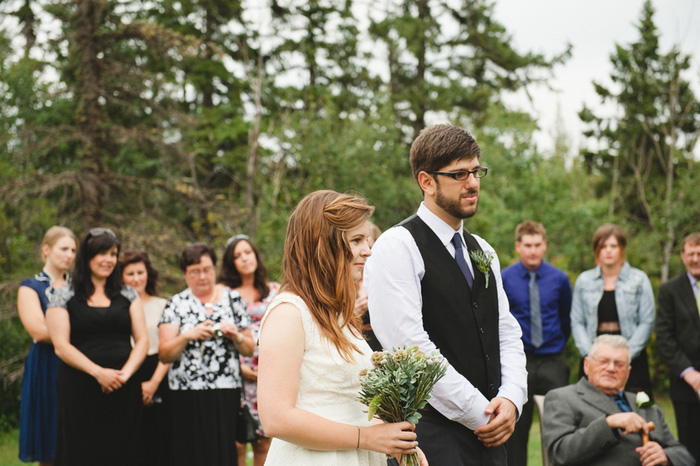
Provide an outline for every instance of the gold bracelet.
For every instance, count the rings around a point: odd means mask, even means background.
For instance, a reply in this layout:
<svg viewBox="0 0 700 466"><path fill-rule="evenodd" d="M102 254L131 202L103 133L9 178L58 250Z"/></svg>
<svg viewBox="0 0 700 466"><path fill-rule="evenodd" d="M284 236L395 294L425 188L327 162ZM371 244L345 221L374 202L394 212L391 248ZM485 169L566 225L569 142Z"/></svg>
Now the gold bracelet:
<svg viewBox="0 0 700 466"><path fill-rule="evenodd" d="M360 427L358 426L357 428L358 434L356 450L359 450L360 444Z"/></svg>

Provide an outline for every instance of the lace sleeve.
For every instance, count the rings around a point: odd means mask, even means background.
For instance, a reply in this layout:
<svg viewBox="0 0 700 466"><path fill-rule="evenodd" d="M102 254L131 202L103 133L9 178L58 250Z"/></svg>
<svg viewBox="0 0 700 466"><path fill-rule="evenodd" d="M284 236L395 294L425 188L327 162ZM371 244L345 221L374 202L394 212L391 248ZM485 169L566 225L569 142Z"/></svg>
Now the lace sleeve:
<svg viewBox="0 0 700 466"><path fill-rule="evenodd" d="M53 294L49 298L48 307L55 307L66 308L67 303L75 294L71 286L67 285L55 290Z"/></svg>

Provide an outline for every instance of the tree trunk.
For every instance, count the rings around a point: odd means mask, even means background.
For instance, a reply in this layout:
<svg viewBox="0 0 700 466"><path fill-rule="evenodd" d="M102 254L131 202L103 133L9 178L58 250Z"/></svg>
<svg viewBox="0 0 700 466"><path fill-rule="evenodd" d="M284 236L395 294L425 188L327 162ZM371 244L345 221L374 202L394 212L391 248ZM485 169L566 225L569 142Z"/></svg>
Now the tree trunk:
<svg viewBox="0 0 700 466"><path fill-rule="evenodd" d="M32 0L25 0L24 6L20 10L19 18L22 25L21 33L25 39L24 56L29 58L29 54L36 41L35 27L36 17L31 7Z"/></svg>
<svg viewBox="0 0 700 466"><path fill-rule="evenodd" d="M79 61L78 88L78 99L80 103L77 112L79 130L83 142L80 153L81 191L81 202L84 216L83 221L86 227L100 224L104 202L104 171L103 158L104 137L102 127L102 110L99 100L101 83L97 31L98 25L102 18L102 12L106 5L104 1L88 0L77 0L77 26L74 45Z"/></svg>
<svg viewBox="0 0 700 466"><path fill-rule="evenodd" d="M203 42L203 46L204 48L203 53L205 61L210 61L213 54L211 48L211 44L215 27L213 15L208 8L205 8L205 24ZM213 98L214 90L214 86L212 82L208 80L202 84L202 105L206 108L212 108L214 105Z"/></svg>
<svg viewBox="0 0 700 466"><path fill-rule="evenodd" d="M418 0L418 22L420 30L420 44L417 56L418 63L414 85L419 89L424 87L426 67L426 45L425 33L427 21L429 14L427 0ZM413 123L413 139L415 140L425 126L426 103L420 98L414 105L415 119Z"/></svg>
<svg viewBox="0 0 700 466"><path fill-rule="evenodd" d="M257 226L255 186L256 176L258 168L259 152L259 140L262 112L261 94L263 73L263 64L262 53L259 52L257 62L257 75L253 84L254 100L256 110L253 125L249 139L249 144L247 168L246 205L248 216L248 227L250 236L254 236Z"/></svg>
<svg viewBox="0 0 700 466"><path fill-rule="evenodd" d="M613 165L613 175L611 189L611 196L608 213L609 218L613 216L615 212L615 207L617 200L618 193L619 173L619 167L620 153L614 158Z"/></svg>
<svg viewBox="0 0 700 466"><path fill-rule="evenodd" d="M669 265L672 251L675 241L675 223L673 217L673 191L675 170L674 165L677 137L676 116L677 118L676 110L678 102L678 88L676 80L672 78L669 93L670 125L668 153L666 161L666 190L664 200L664 209L666 228L666 236L663 247L663 255L661 269L661 283L667 281L669 277ZM679 122L679 126L683 123Z"/></svg>

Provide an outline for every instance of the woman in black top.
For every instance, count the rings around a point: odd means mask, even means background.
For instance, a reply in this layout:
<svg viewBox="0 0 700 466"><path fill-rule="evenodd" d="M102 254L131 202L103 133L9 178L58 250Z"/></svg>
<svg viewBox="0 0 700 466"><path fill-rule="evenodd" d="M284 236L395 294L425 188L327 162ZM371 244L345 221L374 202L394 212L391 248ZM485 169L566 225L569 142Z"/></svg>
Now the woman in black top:
<svg viewBox="0 0 700 466"><path fill-rule="evenodd" d="M625 259L626 237L619 226L612 224L604 224L596 230L593 240L593 248L598 264L595 268L585 271L577 278L573 291L571 316L572 334L582 357L586 356L595 337L602 334L616 334L624 336L629 342L632 369L625 390L636 392L644 391L651 397L651 383L646 349L646 345L653 329L655 313L654 298L650 281L644 272L631 266ZM581 364L580 375L584 375Z"/></svg>
<svg viewBox="0 0 700 466"><path fill-rule="evenodd" d="M140 381L132 377L144 359L148 345L145 321L141 301L133 288L123 286L117 263L119 243L113 231L105 228L92 228L79 245L71 286L60 289L53 295L47 310L47 325L57 355L61 360L57 376L58 402L58 434L55 466L142 465L140 442L141 390Z"/></svg>

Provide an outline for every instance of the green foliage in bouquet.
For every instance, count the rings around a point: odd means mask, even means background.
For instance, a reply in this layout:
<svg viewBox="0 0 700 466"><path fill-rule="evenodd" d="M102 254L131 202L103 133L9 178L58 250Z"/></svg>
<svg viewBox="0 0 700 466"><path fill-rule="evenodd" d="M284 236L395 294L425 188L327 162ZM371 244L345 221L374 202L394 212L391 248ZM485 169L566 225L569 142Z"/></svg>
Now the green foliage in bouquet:
<svg viewBox="0 0 700 466"><path fill-rule="evenodd" d="M425 406L435 383L446 373L447 363L438 350L434 350L429 356L419 350L417 346L407 348L399 348L392 352L388 351L373 353L372 360L374 367L370 371L364 370L360 373L361 390L359 396L359 400L368 407L368 416L371 420L375 415L387 422L400 422L406 420L416 425L422 415L417 411Z"/></svg>
<svg viewBox="0 0 700 466"><path fill-rule="evenodd" d="M372 354L372 362L374 366L371 370L364 370L360 372L361 389L358 397L359 401L368 406L368 416L370 420L375 416L386 422L393 422L409 421L416 425L422 415L417 411L424 407L436 382L443 377L447 369L447 362L437 349L428 356L415 346L407 348L400 348L393 351L376 352ZM418 452L401 456L400 466L418 466L420 462Z"/></svg>

